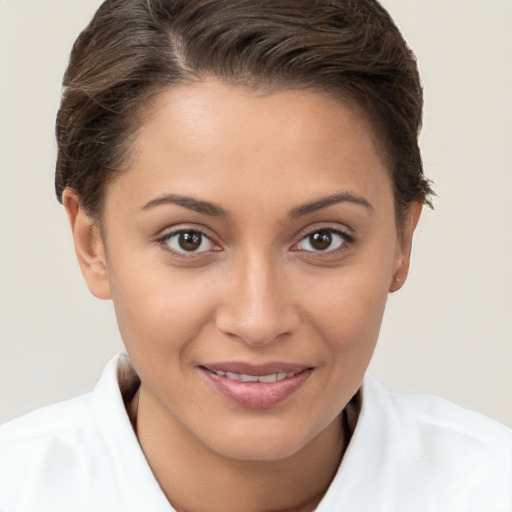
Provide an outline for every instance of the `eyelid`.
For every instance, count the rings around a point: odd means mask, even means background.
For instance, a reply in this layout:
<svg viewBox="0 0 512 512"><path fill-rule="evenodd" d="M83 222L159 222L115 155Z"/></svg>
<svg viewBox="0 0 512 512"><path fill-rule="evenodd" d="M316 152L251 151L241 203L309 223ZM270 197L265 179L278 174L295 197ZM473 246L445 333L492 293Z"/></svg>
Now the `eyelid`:
<svg viewBox="0 0 512 512"><path fill-rule="evenodd" d="M309 254L321 257L326 257L340 252L347 248L355 242L355 236L350 233L348 229L344 229L338 225L335 226L331 225L320 225L310 226L297 234L298 241L292 245L292 250ZM342 237L344 241L339 248L323 251L313 251L296 248L303 240L312 235L322 231L327 231Z"/></svg>
<svg viewBox="0 0 512 512"><path fill-rule="evenodd" d="M206 232L206 230L199 226L191 225L180 225L178 226L170 227L162 231L155 239L155 243L160 246L166 251L183 258L192 258L207 255L212 252L216 252L222 250L220 246L211 235ZM208 240L213 246L213 248L203 251L198 252L192 251L189 252L184 250L182 251L176 250L169 246L167 242L171 237L188 232L197 232Z"/></svg>

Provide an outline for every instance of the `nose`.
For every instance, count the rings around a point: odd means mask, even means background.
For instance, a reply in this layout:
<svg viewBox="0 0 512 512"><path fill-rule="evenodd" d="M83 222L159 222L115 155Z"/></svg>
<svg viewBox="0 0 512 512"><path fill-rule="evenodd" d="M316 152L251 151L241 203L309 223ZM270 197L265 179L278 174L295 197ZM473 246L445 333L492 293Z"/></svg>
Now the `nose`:
<svg viewBox="0 0 512 512"><path fill-rule="evenodd" d="M216 315L217 328L224 333L254 347L264 346L293 333L297 328L300 318L299 312L291 300L290 282L286 277L284 270L268 258L252 256L239 262L236 269L230 276L230 280Z"/></svg>

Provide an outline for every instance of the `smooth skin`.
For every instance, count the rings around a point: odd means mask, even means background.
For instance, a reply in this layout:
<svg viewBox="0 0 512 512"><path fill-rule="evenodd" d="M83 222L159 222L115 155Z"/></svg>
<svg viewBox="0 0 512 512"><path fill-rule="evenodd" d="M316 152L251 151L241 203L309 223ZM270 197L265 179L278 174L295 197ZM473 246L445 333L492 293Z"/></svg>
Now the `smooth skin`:
<svg viewBox="0 0 512 512"><path fill-rule="evenodd" d="M154 102L136 136L127 168L107 187L101 220L94 222L85 214L74 191L66 190L63 197L72 228L78 259L90 290L96 297L113 300L123 341L141 381L136 428L143 451L164 492L178 511L220 512L309 511L316 507L337 470L343 445L339 414L360 386L375 347L388 294L401 287L408 273L412 237L422 206L415 203L406 215L402 236L397 233L393 195L386 159L367 120L345 104L314 91L280 90L268 94L211 80L163 91ZM309 377L296 392L274 407L253 409L235 404L210 384L201 367L225 362L243 362L254 365L282 362L313 368Z"/></svg>

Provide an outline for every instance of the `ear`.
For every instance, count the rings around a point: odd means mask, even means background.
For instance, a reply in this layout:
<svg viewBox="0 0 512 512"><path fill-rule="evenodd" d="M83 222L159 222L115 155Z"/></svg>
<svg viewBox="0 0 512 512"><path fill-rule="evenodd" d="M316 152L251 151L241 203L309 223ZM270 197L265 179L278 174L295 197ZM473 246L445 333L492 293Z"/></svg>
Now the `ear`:
<svg viewBox="0 0 512 512"><path fill-rule="evenodd" d="M84 211L81 206L78 196L71 190L67 188L63 192L62 201L67 213L71 228L76 253L81 270L87 285L91 293L98 298L103 299L111 299L110 285L107 268L104 244L99 227Z"/></svg>
<svg viewBox="0 0 512 512"><path fill-rule="evenodd" d="M405 216L403 230L401 237L398 241L396 257L394 263L394 270L392 279L389 290L391 293L400 289L405 282L409 271L413 235L421 214L423 202L414 202L409 208Z"/></svg>

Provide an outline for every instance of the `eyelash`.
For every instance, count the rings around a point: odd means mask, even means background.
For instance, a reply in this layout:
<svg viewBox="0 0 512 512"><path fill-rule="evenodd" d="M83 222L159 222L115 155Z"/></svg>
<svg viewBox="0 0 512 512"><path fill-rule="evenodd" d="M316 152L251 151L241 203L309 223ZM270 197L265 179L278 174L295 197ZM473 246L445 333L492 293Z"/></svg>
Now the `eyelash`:
<svg viewBox="0 0 512 512"><path fill-rule="evenodd" d="M204 232L198 228L181 228L166 233L155 240L156 243L163 246L164 250L168 251L180 257L188 258L192 257L196 257L199 255L204 255L212 251L216 252L221 250L215 242ZM177 250L172 248L169 243L172 238L185 234L198 234L202 237L200 247L204 242L206 240L215 247L218 247L217 249L211 249L204 251L195 251Z"/></svg>
<svg viewBox="0 0 512 512"><path fill-rule="evenodd" d="M205 232L198 228L182 228L168 232L155 240L156 243L164 247L164 249L180 257L188 258L195 257L199 255L205 255L211 252L217 252L222 250ZM313 254L317 257L327 257L345 250L349 246L354 243L355 240L353 236L338 228L328 227L320 227L304 233L299 241L293 245L291 250L298 252L303 252L309 254ZM169 241L174 237L184 234L192 234L190 233L199 234L202 238L200 247L203 244L205 239L216 248L203 251L194 251L178 250L174 249L169 245ZM320 250L309 250L298 248L298 245L317 233L327 233L338 236L342 239L340 247L334 249Z"/></svg>
<svg viewBox="0 0 512 512"><path fill-rule="evenodd" d="M312 254L316 257L327 257L339 254L339 252L346 250L351 245L355 242L355 238L345 231L338 228L330 227L320 227L307 232L301 237L300 241L293 246L295 251L306 253L310 255ZM298 248L299 244L318 233L327 233L338 236L341 238L340 246L334 249L320 250L307 250Z"/></svg>

